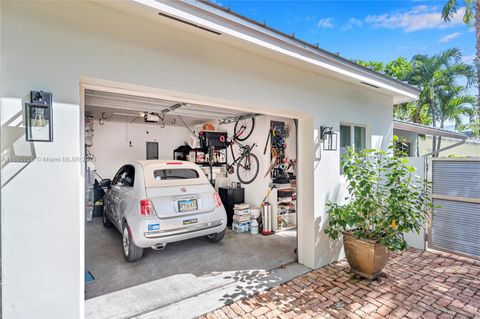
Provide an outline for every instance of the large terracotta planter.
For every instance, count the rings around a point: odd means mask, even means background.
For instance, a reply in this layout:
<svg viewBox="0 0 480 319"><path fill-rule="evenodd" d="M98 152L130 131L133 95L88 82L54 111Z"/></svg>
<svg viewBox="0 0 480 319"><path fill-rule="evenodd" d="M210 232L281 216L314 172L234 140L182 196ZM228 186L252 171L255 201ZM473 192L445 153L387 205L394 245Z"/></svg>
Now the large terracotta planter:
<svg viewBox="0 0 480 319"><path fill-rule="evenodd" d="M343 237L344 247L347 260L351 268L352 272L370 280L378 278L387 262L389 256L389 252L385 246L381 245L378 241L362 239L357 239L353 237L351 232L344 232Z"/></svg>

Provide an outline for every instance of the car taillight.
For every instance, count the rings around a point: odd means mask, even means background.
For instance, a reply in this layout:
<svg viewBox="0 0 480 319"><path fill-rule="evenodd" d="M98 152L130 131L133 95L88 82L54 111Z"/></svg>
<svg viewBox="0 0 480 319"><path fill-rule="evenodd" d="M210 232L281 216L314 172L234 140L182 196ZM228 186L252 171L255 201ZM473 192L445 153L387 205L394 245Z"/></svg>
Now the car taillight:
<svg viewBox="0 0 480 319"><path fill-rule="evenodd" d="M216 207L218 207L222 206L222 202L220 197L216 191L214 194L214 198Z"/></svg>
<svg viewBox="0 0 480 319"><path fill-rule="evenodd" d="M152 202L148 199L142 199L144 200L140 200L140 214L143 216L150 216L154 210Z"/></svg>

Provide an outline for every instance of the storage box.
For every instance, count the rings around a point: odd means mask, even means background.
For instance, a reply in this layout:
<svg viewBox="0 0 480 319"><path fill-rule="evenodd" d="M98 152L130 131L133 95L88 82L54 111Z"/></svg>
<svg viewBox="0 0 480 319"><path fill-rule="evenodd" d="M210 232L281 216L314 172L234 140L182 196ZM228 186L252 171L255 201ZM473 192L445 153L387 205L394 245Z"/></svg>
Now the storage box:
<svg viewBox="0 0 480 319"><path fill-rule="evenodd" d="M235 215L233 216L233 220L239 222L247 222L251 221L251 215L249 214L245 214L247 215Z"/></svg>
<svg viewBox="0 0 480 319"><path fill-rule="evenodd" d="M232 230L235 232L243 233L244 232L249 232L250 230L250 222L239 222L234 220L232 224Z"/></svg>
<svg viewBox="0 0 480 319"><path fill-rule="evenodd" d="M283 189L279 189L277 194L278 198L292 197L292 196L294 193L295 192L294 189L290 188L287 188Z"/></svg>
<svg viewBox="0 0 480 319"><path fill-rule="evenodd" d="M242 203L238 204L235 204L234 207L235 210L242 210L250 208L250 205L246 203Z"/></svg>
<svg viewBox="0 0 480 319"><path fill-rule="evenodd" d="M216 148L226 148L227 136L227 132L205 131L201 131L200 133L199 131L199 136L201 148L207 149L211 147L212 146Z"/></svg>
<svg viewBox="0 0 480 319"><path fill-rule="evenodd" d="M242 210L236 209L234 207L234 214L237 215L250 215L251 212L250 209L240 209Z"/></svg>

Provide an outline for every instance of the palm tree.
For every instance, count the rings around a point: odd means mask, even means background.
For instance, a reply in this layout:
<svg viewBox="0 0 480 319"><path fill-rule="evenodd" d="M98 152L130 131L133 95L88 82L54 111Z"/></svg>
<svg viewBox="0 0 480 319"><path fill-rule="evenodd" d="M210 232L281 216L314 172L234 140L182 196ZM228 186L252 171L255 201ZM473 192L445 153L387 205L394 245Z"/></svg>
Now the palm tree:
<svg viewBox="0 0 480 319"><path fill-rule="evenodd" d="M417 123L428 124L427 116L425 116L425 105L421 99L413 102L408 102L400 104L394 105L394 118L402 120ZM392 77L401 81L408 81L413 68L412 63L404 57L399 57L394 60L390 61L385 67L383 72L388 76Z"/></svg>
<svg viewBox="0 0 480 319"><path fill-rule="evenodd" d="M463 122L466 116L471 118L474 114L475 111L474 106L476 102L476 97L467 94L464 86L454 85L449 89L438 92L438 102L439 100L438 116L440 124L440 128L444 128L445 122L449 120L454 122L456 131L458 130L463 126ZM437 150L441 148L441 137L438 137L438 142L436 148Z"/></svg>
<svg viewBox="0 0 480 319"><path fill-rule="evenodd" d="M477 94L478 99L477 102L480 103L480 5L480 1L474 0L462 0L463 4L465 7L465 12L463 17L463 21L470 26L475 25L476 37L477 40L476 45L476 56L475 63L477 70L477 78L479 81L477 81L478 95ZM460 1L456 0L448 0L444 6L442 12L442 18L445 22L449 22L454 16L458 10L461 5ZM480 122L480 104L477 104L477 121ZM480 135L480 131L475 133Z"/></svg>
<svg viewBox="0 0 480 319"><path fill-rule="evenodd" d="M475 18L478 22L478 7L479 3L475 0L462 0L463 4L465 7L465 12L463 18L464 22L469 25L473 24ZM451 20L457 12L460 6L461 6L460 1L456 0L448 0L444 6L442 12L442 19L447 22L451 21Z"/></svg>
<svg viewBox="0 0 480 319"><path fill-rule="evenodd" d="M412 70L409 75L410 80L409 82L420 86L422 90L420 97L420 107L427 103L431 117L432 127L437 127L439 95L444 90L450 90L456 83L458 77L464 77L467 82L467 87L474 83L474 79L475 73L472 66L461 62L462 53L454 47L453 49L448 49L441 53L433 56L421 55L417 55L412 58ZM437 141L435 136L433 136L432 147L432 151L437 151Z"/></svg>

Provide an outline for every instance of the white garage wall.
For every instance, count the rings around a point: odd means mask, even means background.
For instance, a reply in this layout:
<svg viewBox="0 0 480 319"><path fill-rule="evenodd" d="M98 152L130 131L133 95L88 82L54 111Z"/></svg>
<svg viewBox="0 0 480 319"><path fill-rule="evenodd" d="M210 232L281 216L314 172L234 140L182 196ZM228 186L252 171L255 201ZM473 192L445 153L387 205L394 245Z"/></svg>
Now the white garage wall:
<svg viewBox="0 0 480 319"><path fill-rule="evenodd" d="M79 78L84 76L186 93L211 99L227 101L260 109L302 112L309 115L299 122L312 133L299 131L299 140L305 143L302 156L313 156L310 144L321 125L333 126L337 131L341 121L367 125L372 146L385 148L392 135L392 97L379 94L372 88L356 86L278 62L273 58L263 57L216 42L214 37L184 32L149 20L143 20L91 2L69 1L55 2L1 1L1 40L2 152L15 141L19 149L35 148L36 157L79 155ZM80 318L83 311L83 222L79 217L83 169L78 163L58 162L53 164L41 162L26 166L2 190L2 226L3 314L5 318L30 318L34 312L36 318ZM323 152L316 157L312 175L309 167L300 167L305 180L313 182L298 195L314 199L314 207L307 203L301 213L299 241L301 247L299 260L312 268L323 265L341 256L341 243L328 240L323 233L326 220L325 201L343 199L338 152ZM52 92L54 99L55 141L49 144L25 143L20 124L7 124L10 119L21 117L21 103L8 103L20 100L33 88ZM3 166L2 170L24 165L16 162Z"/></svg>
<svg viewBox="0 0 480 319"><path fill-rule="evenodd" d="M97 120L94 125L94 131L93 144L88 150L96 157L93 163L98 174L104 178L112 178L121 166L130 161L146 159L146 142L159 142L159 159L172 159L174 149L182 145L188 138L190 134L188 130L184 127L174 126L166 126L162 129L159 124L133 123L129 123L133 118L129 118L125 121L104 121L104 125L99 125Z"/></svg>

